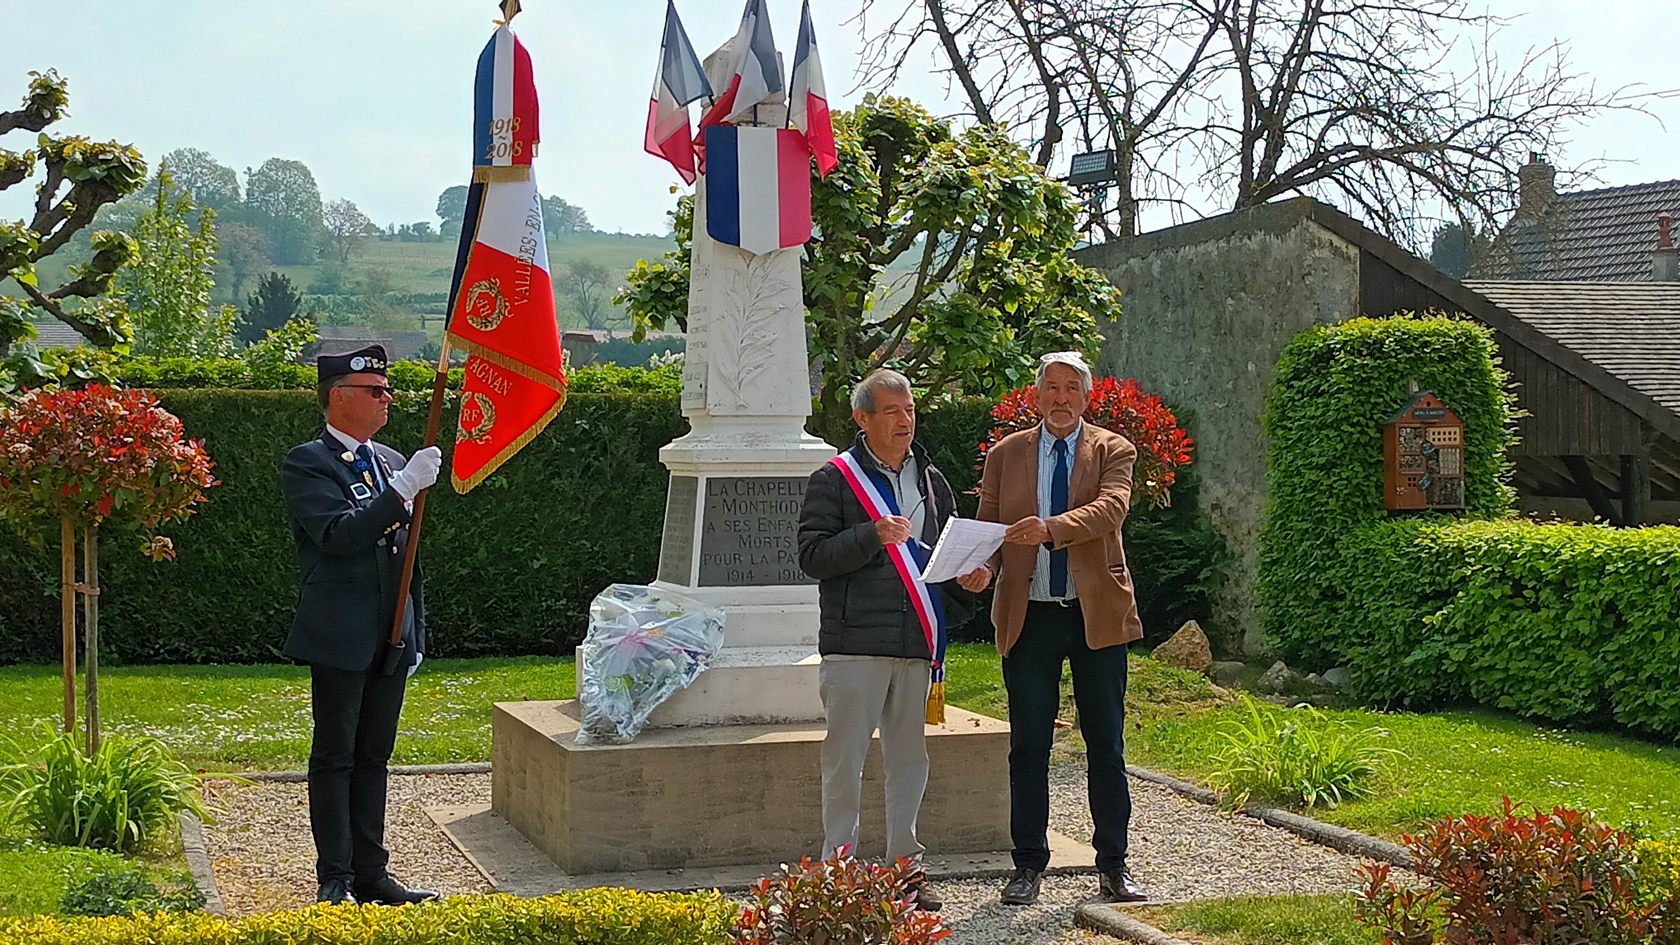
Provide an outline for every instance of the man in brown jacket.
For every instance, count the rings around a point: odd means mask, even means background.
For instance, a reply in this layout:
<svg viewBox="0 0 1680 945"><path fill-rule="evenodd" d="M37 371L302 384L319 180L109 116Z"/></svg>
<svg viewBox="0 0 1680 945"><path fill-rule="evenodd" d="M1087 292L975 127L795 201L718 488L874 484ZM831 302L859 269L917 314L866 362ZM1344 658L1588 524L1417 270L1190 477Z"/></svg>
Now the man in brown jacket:
<svg viewBox="0 0 1680 945"><path fill-rule="evenodd" d="M1129 508L1136 448L1125 437L1081 421L1092 388L1090 371L1078 351L1044 355L1037 373L1038 407L1045 419L1038 427L1006 436L986 453L978 519L1012 525L991 565L998 575L992 614L1009 702L1012 857L1016 870L1000 895L1005 904L1024 905L1037 901L1041 874L1048 865L1048 768L1063 662L1070 663L1080 726L1087 745L1089 800L1100 892L1105 901L1141 901L1146 897L1126 867L1127 835L1131 804L1123 753L1123 712L1127 675L1126 644L1143 637L1121 539L1121 526Z"/></svg>

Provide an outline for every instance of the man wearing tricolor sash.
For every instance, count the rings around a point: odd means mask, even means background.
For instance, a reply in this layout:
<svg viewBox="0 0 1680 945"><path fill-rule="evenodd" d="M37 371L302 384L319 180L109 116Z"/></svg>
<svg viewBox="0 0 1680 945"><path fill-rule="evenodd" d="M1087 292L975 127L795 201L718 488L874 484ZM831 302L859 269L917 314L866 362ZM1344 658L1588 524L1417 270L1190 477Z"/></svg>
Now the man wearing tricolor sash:
<svg viewBox="0 0 1680 945"><path fill-rule="evenodd" d="M945 584L929 586L920 579L930 551L947 520L956 514L954 492L914 439L915 411L910 382L897 371L879 370L862 380L852 394L853 417L860 429L854 445L810 476L801 513L798 541L801 568L820 582L820 689L828 727L821 754L825 858L857 852L863 763L873 733L879 729L886 782L887 859L919 862L925 849L916 839L916 820L929 777L924 725L943 721L943 663L946 624L967 618L991 574L985 567ZM914 889L918 907L935 912L941 905L920 879Z"/></svg>

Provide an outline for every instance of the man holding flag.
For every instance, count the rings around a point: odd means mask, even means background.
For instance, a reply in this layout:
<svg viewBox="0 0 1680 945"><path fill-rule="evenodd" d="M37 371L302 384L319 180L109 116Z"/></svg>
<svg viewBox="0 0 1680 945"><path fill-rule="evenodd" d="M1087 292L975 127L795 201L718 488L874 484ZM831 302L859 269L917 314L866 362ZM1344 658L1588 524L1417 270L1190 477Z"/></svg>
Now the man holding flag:
<svg viewBox="0 0 1680 945"><path fill-rule="evenodd" d="M942 585L928 586L920 578L928 553L948 519L956 514L954 492L915 440L915 407L910 383L900 372L879 369L863 379L852 393L853 417L860 430L853 446L813 473L808 481L797 537L801 569L819 581L821 662L819 684L828 726L821 753L824 857L855 855L859 837L862 771L872 734L879 728L886 783L887 858L907 858L919 866L924 849L916 838L916 821L929 776L924 724L943 722L943 662L946 622L964 620L991 574L984 568ZM913 888L918 907L935 912L942 906L919 878Z"/></svg>

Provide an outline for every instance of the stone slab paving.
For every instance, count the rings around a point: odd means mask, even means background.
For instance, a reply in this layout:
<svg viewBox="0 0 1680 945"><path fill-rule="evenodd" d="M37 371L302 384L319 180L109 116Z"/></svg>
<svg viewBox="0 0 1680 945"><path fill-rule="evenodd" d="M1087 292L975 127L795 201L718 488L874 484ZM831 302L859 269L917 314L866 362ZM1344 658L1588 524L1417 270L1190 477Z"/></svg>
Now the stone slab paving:
<svg viewBox="0 0 1680 945"><path fill-rule="evenodd" d="M1228 896L1337 893L1353 888L1359 860L1247 817L1224 813L1183 797L1162 786L1134 779L1130 863L1156 902L1169 902ZM226 810L216 825L205 825L206 844L228 914L237 916L306 905L314 899L313 852L303 783L262 783L250 786L224 786L220 799ZM486 774L392 776L388 836L393 871L407 883L454 895L487 892L493 887L425 809L476 808L489 804L490 779ZM934 887L947 904L943 913L956 943L1062 945L1108 940L1072 926L1075 907L1096 897L1096 877L1088 873L1046 876L1040 903L1031 907L1006 907L997 902L998 878L940 881ZM1085 773L1081 759L1061 759L1052 768L1052 828L1080 843L1087 843L1092 828L1085 804Z"/></svg>

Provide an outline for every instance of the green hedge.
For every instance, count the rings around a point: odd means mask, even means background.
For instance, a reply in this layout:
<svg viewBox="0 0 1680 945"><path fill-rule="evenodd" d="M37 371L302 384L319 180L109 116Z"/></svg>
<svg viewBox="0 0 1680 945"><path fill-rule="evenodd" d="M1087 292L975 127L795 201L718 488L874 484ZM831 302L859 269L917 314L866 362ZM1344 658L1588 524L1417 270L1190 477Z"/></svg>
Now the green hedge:
<svg viewBox="0 0 1680 945"><path fill-rule="evenodd" d="M1261 581L1269 637L1285 658L1306 668L1350 665L1355 695L1372 702L1420 708L1471 701L1530 717L1575 724L1613 723L1672 737L1680 731L1680 528L1611 529L1606 527L1540 523L1512 518L1504 452L1510 440L1511 403L1487 330L1447 319L1359 320L1310 330L1293 341L1280 362L1267 410L1271 499L1261 547ZM1393 515L1382 507L1382 424L1406 400L1408 378L1437 393L1466 423L1467 512L1461 516L1427 513Z"/></svg>
<svg viewBox="0 0 1680 945"><path fill-rule="evenodd" d="M1505 452L1512 437L1512 409L1505 373L1496 366L1492 333L1472 323L1445 318L1361 319L1313 327L1295 338L1279 357L1263 420L1269 441L1267 517L1260 537L1260 574L1263 623L1269 642L1286 660L1324 668L1340 658L1339 637L1349 631L1345 589L1358 581L1368 561L1345 552L1348 541L1361 529L1391 519L1383 504L1383 425L1409 398L1409 380L1434 393L1465 422L1466 516L1505 516L1512 503Z"/></svg>
<svg viewBox="0 0 1680 945"><path fill-rule="evenodd" d="M561 416L534 442L466 497L444 487L431 493L423 545L432 654L453 657L565 654L582 639L593 595L612 582L647 582L656 572L668 472L657 462L658 449L687 430L674 393L572 393ZM278 476L285 451L320 432L313 391L158 389L164 406L180 416L190 436L204 438L220 481L193 519L168 529L180 554L174 563L155 564L139 555L133 539L118 532L102 535L101 656L110 663L244 663L278 661L297 595L297 573ZM1172 632L1184 619L1206 619L1213 537L1186 517L1187 501L1174 513L1139 513L1126 527L1145 625L1153 637ZM0 663L56 661L59 653L57 528L40 533L0 524ZM988 402L959 401L934 405L923 413L918 435L952 483L965 515L975 513L976 450L990 424ZM426 397L406 384L379 439L409 453L422 443ZM591 384L664 384L668 373L610 367L576 372ZM957 640L990 640L989 597L971 622L952 630ZM443 427L454 429L453 397Z"/></svg>
<svg viewBox="0 0 1680 945"><path fill-rule="evenodd" d="M440 945L471 942L475 945L712 945L724 941L739 909L716 893L651 895L630 890L601 888L526 900L500 895L456 897L437 903L398 909L324 905L233 920L201 914L148 913L127 917L68 919L45 917L0 918L0 945L281 945L285 943L330 943L336 945Z"/></svg>
<svg viewBox="0 0 1680 945"><path fill-rule="evenodd" d="M291 364L255 367L238 358L183 358L129 358L115 363L113 372L122 386L160 389L314 390L317 383L315 367ZM655 371L609 364L584 366L568 372L569 391L576 393L659 393L677 395L681 392L681 366L668 366ZM435 366L416 361L397 361L389 366L389 382L398 390L430 392L435 379ZM449 389L460 390L464 375L461 367L449 371Z"/></svg>
<svg viewBox="0 0 1680 945"><path fill-rule="evenodd" d="M686 429L672 397L646 394L572 394L559 421L466 497L446 487L432 491L423 543L432 649L438 657L563 653L581 639L589 601L609 582L651 580L656 569L666 478L656 451ZM180 558L157 565L140 556L134 541L114 534L102 541L101 655L129 663L268 662L278 660L296 599L298 578L279 479L282 458L293 445L320 434L321 420L311 391L159 390L161 404L181 417L189 435L204 438L219 480L199 514L171 529ZM57 659L57 538L0 528L0 662L50 662ZM424 396L402 394L381 440L409 453L424 439ZM446 430L455 425L452 403L444 420Z"/></svg>
<svg viewBox="0 0 1680 945"><path fill-rule="evenodd" d="M1680 527L1630 529L1506 520L1458 522L1395 521L1362 530L1348 550L1369 563L1348 591L1347 632L1338 642L1354 669L1354 692L1367 700L1417 707L1472 701L1530 717L1571 724L1613 724L1672 737L1680 732Z"/></svg>

